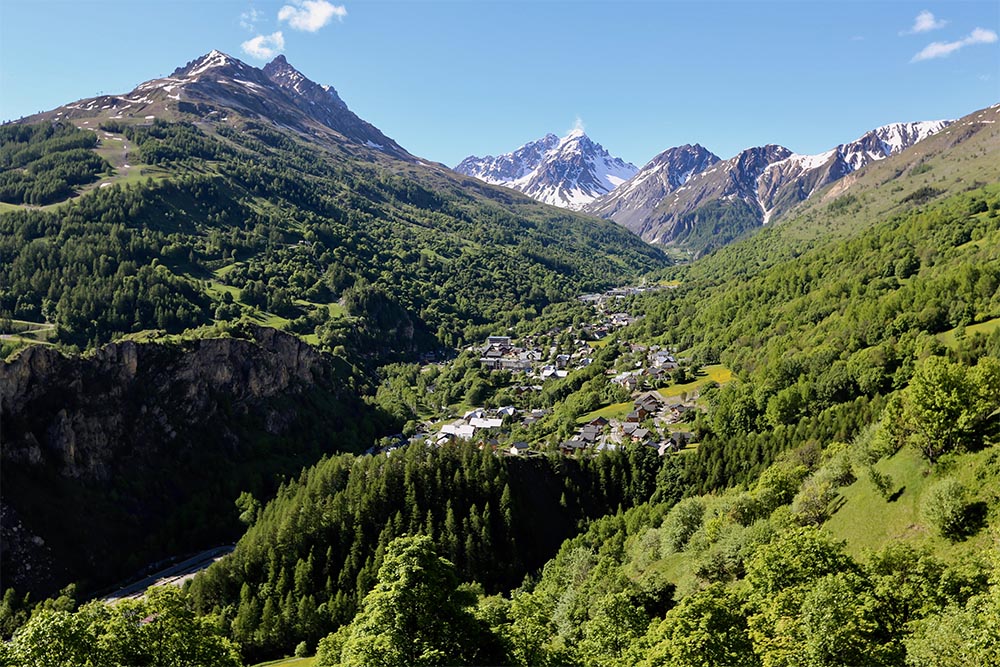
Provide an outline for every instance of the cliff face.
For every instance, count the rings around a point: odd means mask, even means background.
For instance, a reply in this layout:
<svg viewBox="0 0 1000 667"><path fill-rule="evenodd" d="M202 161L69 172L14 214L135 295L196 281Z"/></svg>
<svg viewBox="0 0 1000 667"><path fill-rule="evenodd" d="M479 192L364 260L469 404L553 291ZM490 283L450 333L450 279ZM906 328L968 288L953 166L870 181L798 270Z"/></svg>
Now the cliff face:
<svg viewBox="0 0 1000 667"><path fill-rule="evenodd" d="M194 341L183 347L127 342L108 344L87 357L67 358L54 349L38 346L28 348L10 362L0 365L0 408L3 412L2 455L4 462L57 466L61 475L86 480L108 480L117 462L138 444L146 453L176 439L179 433L212 419L218 412L222 401L244 414L259 400L281 394L301 391L321 380L327 361L317 351L289 334L261 328L252 331L253 339L219 338Z"/></svg>
<svg viewBox="0 0 1000 667"><path fill-rule="evenodd" d="M337 361L288 334L265 328L250 328L239 338L213 338L174 344L124 342L109 344L86 356L68 357L51 348L31 347L0 367L0 449L3 496L0 510L3 586L45 592L79 579L94 587L108 583L147 561L233 538L239 529L232 503L241 490L270 493L278 475L293 474L326 452L367 447L381 423L346 386L350 375Z"/></svg>

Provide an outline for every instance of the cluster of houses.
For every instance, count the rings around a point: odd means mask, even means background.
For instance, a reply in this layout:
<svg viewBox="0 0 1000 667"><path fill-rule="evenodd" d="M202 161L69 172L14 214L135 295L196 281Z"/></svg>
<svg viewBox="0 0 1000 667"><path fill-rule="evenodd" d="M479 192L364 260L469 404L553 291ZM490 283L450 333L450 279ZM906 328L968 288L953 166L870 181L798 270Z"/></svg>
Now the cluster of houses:
<svg viewBox="0 0 1000 667"><path fill-rule="evenodd" d="M434 444L441 445L454 440L470 440L474 438L484 438L494 434L517 415L518 411L513 406L507 406L492 410L488 410L484 408L477 408L468 412L461 418L443 425L434 437Z"/></svg>
<svg viewBox="0 0 1000 667"><path fill-rule="evenodd" d="M581 427L572 439L560 444L560 450L567 454L577 454L585 450L601 451L607 449L616 449L626 443L641 444L655 449L661 455L682 449L692 440L693 434L686 431L670 430L668 426L681 422L689 411L695 409L693 405L677 402L666 402L657 392L646 392L635 399L633 409L622 420L597 417ZM658 435L661 431L670 434L662 439ZM651 421L654 429L643 426Z"/></svg>
<svg viewBox="0 0 1000 667"><path fill-rule="evenodd" d="M536 347L523 347L513 346L510 336L489 336L485 345L481 348L479 361L482 367L491 370L505 370L524 373L543 381L553 378L565 378L571 370L584 367L592 363L589 346L585 342L579 341L573 353L551 356L554 349L548 354ZM548 360L552 363L542 363Z"/></svg>
<svg viewBox="0 0 1000 667"><path fill-rule="evenodd" d="M598 453L605 450L614 450L631 443L650 447L662 455L681 450L693 440L693 434L687 431L673 430L669 426L681 422L689 411L696 409L692 404L665 401L657 392L648 392L636 397L632 410L621 419L596 418L581 426L571 439L559 444L559 450L566 455L577 456ZM389 444L371 448L367 454L388 453L408 444L422 444L433 447L442 447L452 442L476 440L494 448L498 454L514 456L541 456L528 442L517 442L500 447L503 430L516 422L528 427L552 411L543 409L522 412L509 405L496 409L478 408L469 411L460 418L444 423L436 432L430 423L419 433L409 438L399 435ZM668 435L660 438L660 432Z"/></svg>
<svg viewBox="0 0 1000 667"><path fill-rule="evenodd" d="M591 305L604 309L618 300L645 293L659 291L676 287L676 285L658 285L621 286L609 289L602 293L596 293L579 295L578 300Z"/></svg>
<svg viewBox="0 0 1000 667"><path fill-rule="evenodd" d="M668 383L670 374L681 366L669 350L661 349L655 345L649 348L641 345L632 345L630 350L634 353L646 353L646 364L639 363L637 368L622 372L611 378L611 382L620 385L630 392L662 386Z"/></svg>

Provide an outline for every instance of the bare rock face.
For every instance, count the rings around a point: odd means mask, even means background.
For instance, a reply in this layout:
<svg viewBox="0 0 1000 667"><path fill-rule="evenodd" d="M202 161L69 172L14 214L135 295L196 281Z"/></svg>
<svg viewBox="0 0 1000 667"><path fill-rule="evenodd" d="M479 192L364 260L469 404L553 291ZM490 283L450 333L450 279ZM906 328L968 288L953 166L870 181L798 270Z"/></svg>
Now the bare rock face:
<svg viewBox="0 0 1000 667"><path fill-rule="evenodd" d="M143 562L232 539L239 528L232 506L240 490L272 491L278 475L294 474L326 452L367 447L377 427L364 403L350 389L338 361L284 332L251 326L235 333L239 336L185 341L181 344L117 342L82 356L66 356L54 349L35 345L0 366L0 449L3 496L0 511L0 590L16 580L23 589L47 594L75 580L106 585Z"/></svg>
<svg viewBox="0 0 1000 667"><path fill-rule="evenodd" d="M42 465L58 463L63 476L97 480L106 479L113 473L114 463L140 435L148 446L173 440L177 433L214 417L222 401L245 413L256 401L313 385L325 362L321 354L291 335L263 328L254 330L254 339L220 338L194 341L188 348L169 348L158 344L112 343L85 357L69 358L51 348L33 346L0 367L0 406L3 412L2 456L5 461Z"/></svg>

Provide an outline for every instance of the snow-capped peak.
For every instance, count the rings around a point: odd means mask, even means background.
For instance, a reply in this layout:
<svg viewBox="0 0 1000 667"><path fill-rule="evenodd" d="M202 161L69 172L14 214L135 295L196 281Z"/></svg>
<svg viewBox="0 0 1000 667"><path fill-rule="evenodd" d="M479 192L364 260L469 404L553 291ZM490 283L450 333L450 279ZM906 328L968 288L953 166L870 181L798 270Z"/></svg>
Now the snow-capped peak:
<svg viewBox="0 0 1000 667"><path fill-rule="evenodd" d="M871 132L880 139L891 154L895 154L924 139L940 131L953 121L947 120L935 120L906 123L893 123L876 128Z"/></svg>
<svg viewBox="0 0 1000 667"><path fill-rule="evenodd" d="M186 77L191 78L195 78L204 73L212 69L237 65L246 65L239 61L218 50L212 50L210 53L195 61L184 68Z"/></svg>
<svg viewBox="0 0 1000 667"><path fill-rule="evenodd" d="M610 192L637 172L635 166L609 154L604 148L590 139L581 128L575 128L561 138L553 134L525 144L513 152L498 156L477 157L472 155L455 167L456 171L496 185L511 187L541 201L566 208L578 209L600 196Z"/></svg>

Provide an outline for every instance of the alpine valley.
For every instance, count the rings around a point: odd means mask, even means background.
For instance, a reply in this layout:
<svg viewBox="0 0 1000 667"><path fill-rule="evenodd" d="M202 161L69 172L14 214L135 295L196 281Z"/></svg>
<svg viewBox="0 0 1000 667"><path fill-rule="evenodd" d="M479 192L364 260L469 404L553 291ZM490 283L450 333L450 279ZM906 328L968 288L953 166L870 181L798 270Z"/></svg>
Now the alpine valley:
<svg viewBox="0 0 1000 667"><path fill-rule="evenodd" d="M613 155L579 129L533 141L506 155L467 158L453 169L418 156L351 111L333 87L313 82L279 55L261 69L214 50L127 93L83 99L0 128L0 665L365 665L793 666L986 667L1000 657L1000 104L955 119L886 125L817 155L799 155L779 145L752 147L725 161L698 144L665 149L640 169Z"/></svg>

